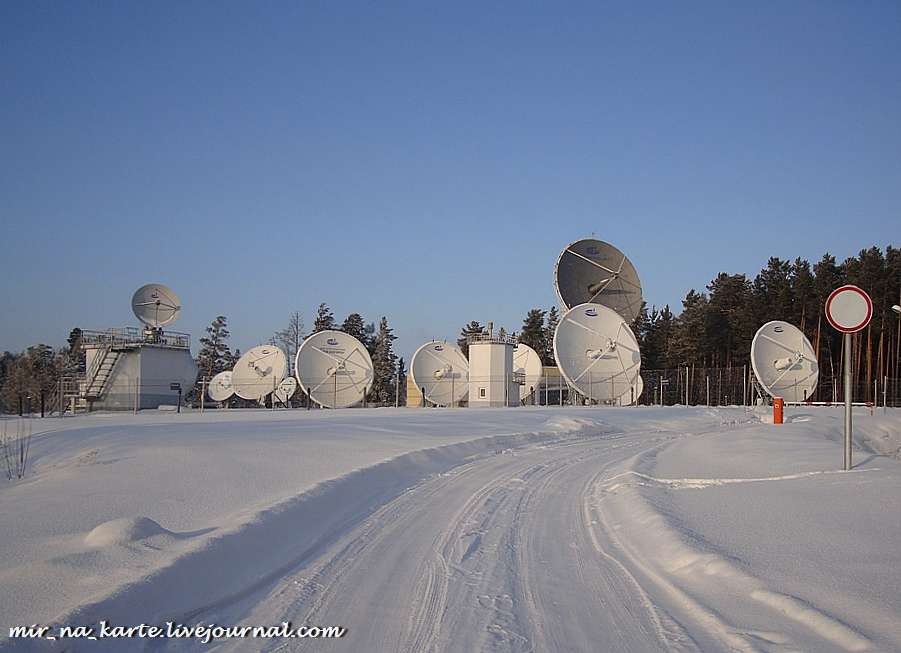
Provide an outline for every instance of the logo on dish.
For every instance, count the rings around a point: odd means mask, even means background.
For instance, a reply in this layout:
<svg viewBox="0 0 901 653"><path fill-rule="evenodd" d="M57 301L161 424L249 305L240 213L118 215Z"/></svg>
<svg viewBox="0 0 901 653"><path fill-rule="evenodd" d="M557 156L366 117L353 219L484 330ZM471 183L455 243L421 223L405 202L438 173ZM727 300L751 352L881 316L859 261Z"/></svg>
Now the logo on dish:
<svg viewBox="0 0 901 653"><path fill-rule="evenodd" d="M336 346L338 345L338 341L334 338L328 338L326 342L330 346Z"/></svg>
<svg viewBox="0 0 901 653"><path fill-rule="evenodd" d="M595 256L599 255L599 249L595 246L589 246L586 251L588 255L593 256Z"/></svg>
<svg viewBox="0 0 901 653"><path fill-rule="evenodd" d="M435 351L443 351L444 347L440 345L436 345L434 348Z"/></svg>
<svg viewBox="0 0 901 653"><path fill-rule="evenodd" d="M598 315L597 310L593 308L590 308L585 310L585 315L589 317L597 317Z"/></svg>
<svg viewBox="0 0 901 653"><path fill-rule="evenodd" d="M774 328L774 332L778 333L782 333L784 331L783 327L779 326L775 326Z"/></svg>

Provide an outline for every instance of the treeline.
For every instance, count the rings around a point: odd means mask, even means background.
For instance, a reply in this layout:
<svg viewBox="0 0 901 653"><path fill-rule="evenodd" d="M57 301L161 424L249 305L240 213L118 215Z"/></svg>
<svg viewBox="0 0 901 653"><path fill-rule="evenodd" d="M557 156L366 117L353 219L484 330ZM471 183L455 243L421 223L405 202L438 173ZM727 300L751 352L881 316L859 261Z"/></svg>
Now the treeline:
<svg viewBox="0 0 901 653"><path fill-rule="evenodd" d="M753 279L741 274L720 273L701 291L693 289L686 294L679 314L675 315L668 304L660 308L643 305L640 315L631 326L640 344L643 370L662 370L687 367L702 368L739 368L749 364L751 340L759 327L770 320L784 320L797 326L806 334L818 356L820 375L816 399L831 399L832 380L842 375L842 335L829 325L824 314L825 301L834 289L848 282L863 288L873 299L874 313L870 325L855 337L852 351L854 382L859 387L864 385L871 401L873 380L899 377L899 346L901 342L901 322L891 306L901 303L901 250L888 245L884 251L874 246L840 263L828 252L814 266L800 257L791 262L773 256ZM532 308L524 320L519 339L535 349L547 364L553 364L552 338L558 317L554 308L549 311ZM472 330L468 324L461 335L465 338Z"/></svg>
<svg viewBox="0 0 901 653"><path fill-rule="evenodd" d="M17 354L5 350L0 357L0 409L5 412L40 412L42 401L48 409L56 409L56 399L60 378L67 375L74 376L84 372L84 353L81 346L81 330L77 328L71 331L68 340L68 346L56 349L45 344L34 345Z"/></svg>
<svg viewBox="0 0 901 653"><path fill-rule="evenodd" d="M773 257L752 280L741 274L720 273L706 287L706 292L689 291L684 299L681 313L674 317L669 307L644 309L633 326L641 346L643 367L653 369L693 366L700 367L735 367L749 364L750 344L758 328L769 320L784 320L797 326L805 333L817 353L820 371L819 398L830 399L832 379L842 375L842 335L828 324L824 312L826 299L835 288L847 283L855 284L865 290L873 299L874 313L869 326L854 338L852 354L854 382L870 388L874 379L899 376L899 316L890 308L901 301L901 250L888 245L884 252L876 246L866 249L840 263L828 252L814 265L801 258L789 261Z"/></svg>
<svg viewBox="0 0 901 653"><path fill-rule="evenodd" d="M342 331L356 338L365 346L373 361L373 384L367 396L367 402L389 405L393 405L399 388L399 401L402 406L405 400L406 372L404 359L394 352L393 343L396 339L386 317L381 317L378 323L366 322L360 313L350 313L340 325L326 302L318 306L311 331L307 333L302 315L296 311L289 316L286 326L269 337L269 343L282 349L287 356L292 375L296 353L305 339L314 333L326 330ZM206 335L199 339L200 348L196 359L199 377L208 379L219 372L231 369L240 357L240 350L231 350L228 343L230 335L226 316L217 316L206 329Z"/></svg>
<svg viewBox="0 0 901 653"><path fill-rule="evenodd" d="M874 246L840 263L828 252L814 265L801 258L789 261L773 257L753 279L743 274L720 273L701 291L693 289L687 293L677 316L667 304L661 308L644 306L632 326L640 345L644 371L683 368L739 368L749 364L750 344L756 330L767 321L781 319L796 325L808 336L818 356L821 377L814 399L831 399L832 380L842 378L842 336L828 325L824 313L825 300L833 289L850 282L869 292L875 306L871 324L853 339L854 382L871 398L873 380L901 377L901 319L890 307L901 302L901 250L890 245L883 250ZM5 411L38 410L40 398L54 394L60 377L84 375L84 359L80 328L71 330L67 347L56 349L41 343L16 354L5 352L0 356L0 403ZM373 359L375 380L367 401L392 405L399 388L401 404L405 397L406 372L404 360L395 354L393 330L385 317L368 324L359 313L350 313L340 325L325 302L317 310L310 333L328 329L342 330L362 341ZM200 375L208 377L232 367L241 354L228 346L227 317L218 315L200 339L197 360ZM536 350L546 365L553 365L553 335L560 316L555 306L547 310L535 308L527 312L518 339ZM291 314L285 327L272 335L269 342L283 348L292 367L296 351L307 335L300 312ZM474 320L463 327L458 344L466 351L466 337L486 331L483 325Z"/></svg>

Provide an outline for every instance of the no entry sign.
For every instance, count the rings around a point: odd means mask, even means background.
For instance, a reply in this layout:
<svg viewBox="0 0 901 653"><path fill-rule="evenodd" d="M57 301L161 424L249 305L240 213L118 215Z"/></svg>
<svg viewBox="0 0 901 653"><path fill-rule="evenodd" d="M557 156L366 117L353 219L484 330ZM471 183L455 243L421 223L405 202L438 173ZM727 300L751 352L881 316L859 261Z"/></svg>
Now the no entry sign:
<svg viewBox="0 0 901 653"><path fill-rule="evenodd" d="M844 333L853 333L861 330L869 324L873 313L873 306L872 301L868 294L859 287L849 284L835 289L829 296L825 305L825 313L830 324L837 330Z"/></svg>
<svg viewBox="0 0 901 653"><path fill-rule="evenodd" d="M837 330L843 333L843 361L842 370L844 390L844 470L850 470L852 466L852 364L853 334L865 328L870 322L873 312L872 300L866 292L854 285L848 284L835 289L826 300L825 311L829 323Z"/></svg>

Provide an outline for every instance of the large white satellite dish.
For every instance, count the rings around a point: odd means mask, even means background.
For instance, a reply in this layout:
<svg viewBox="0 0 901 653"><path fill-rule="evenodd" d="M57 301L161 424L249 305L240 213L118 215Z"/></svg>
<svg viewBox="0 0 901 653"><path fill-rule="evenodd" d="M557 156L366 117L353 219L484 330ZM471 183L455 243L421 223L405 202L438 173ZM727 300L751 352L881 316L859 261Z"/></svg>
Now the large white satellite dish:
<svg viewBox="0 0 901 653"><path fill-rule="evenodd" d="M513 371L515 376L520 378L524 381L520 387L520 401L523 401L530 397L533 390L537 393L539 389L539 384L543 375L543 367L541 359L535 350L529 346L523 343L518 343L513 353Z"/></svg>
<svg viewBox="0 0 901 653"><path fill-rule="evenodd" d="M633 265L623 253L611 244L596 239L591 238L575 241L562 251L555 266L555 289L563 309L569 309L576 305L584 303L595 303L604 305L615 311L630 325L640 313L642 301L642 290L639 278Z"/></svg>
<svg viewBox="0 0 901 653"><path fill-rule="evenodd" d="M455 345L442 341L433 340L424 344L416 350L411 360L410 369L412 378L417 388L428 402L440 406L449 406L462 400L468 393L469 363L460 348Z"/></svg>
<svg viewBox="0 0 901 653"><path fill-rule="evenodd" d="M139 320L151 328L158 329L175 321L179 314L181 307L179 298L171 289L164 285L152 283L143 286L134 293L132 300L132 308L135 315Z"/></svg>
<svg viewBox="0 0 901 653"><path fill-rule="evenodd" d="M232 383L232 371L228 370L219 373L213 376L209 383L207 390L208 394L213 401L222 402L227 400L233 396L234 390Z"/></svg>
<svg viewBox="0 0 901 653"><path fill-rule="evenodd" d="M628 325L618 313L608 307L592 303L584 303L573 307L563 314L556 329L553 342L555 360L567 383L585 397L600 402L614 402L630 390L640 372L641 358L637 340Z"/></svg>
<svg viewBox="0 0 901 653"><path fill-rule="evenodd" d="M319 405L329 408L338 408L349 407L361 402L373 382L373 364L369 353L361 342L347 333L331 330L325 330L310 335L302 344L296 354L295 371L300 387Z"/></svg>
<svg viewBox="0 0 901 653"><path fill-rule="evenodd" d="M751 345L751 361L754 374L762 388L772 397L780 397L789 402L802 402L810 399L816 386L818 378L818 367L816 355L809 341L797 327L784 321L772 321L763 325L756 333Z"/></svg>
<svg viewBox="0 0 901 653"><path fill-rule="evenodd" d="M274 396L277 401L283 404L287 404L287 403L295 393L298 387L296 379L292 376L288 376L281 381L274 392Z"/></svg>
<svg viewBox="0 0 901 653"><path fill-rule="evenodd" d="M259 400L273 392L285 376L287 371L287 358L281 349L273 345L262 345L253 348L244 353L235 365L232 372L232 383L235 393L242 398L250 400Z"/></svg>

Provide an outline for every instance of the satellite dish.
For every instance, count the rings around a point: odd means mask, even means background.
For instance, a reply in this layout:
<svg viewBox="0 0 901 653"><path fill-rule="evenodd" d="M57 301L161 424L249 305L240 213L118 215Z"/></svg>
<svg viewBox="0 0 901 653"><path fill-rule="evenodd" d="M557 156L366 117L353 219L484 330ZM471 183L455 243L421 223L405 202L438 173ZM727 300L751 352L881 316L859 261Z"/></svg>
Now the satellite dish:
<svg viewBox="0 0 901 653"><path fill-rule="evenodd" d="M268 394L272 393L285 376L287 371L287 359L283 351L274 345L261 345L251 349L242 355L232 370L232 385L236 394L245 399L259 401Z"/></svg>
<svg viewBox="0 0 901 653"><path fill-rule="evenodd" d="M277 387L274 394L276 401L286 405L296 391L298 386L295 378L291 376L288 376L281 381Z"/></svg>
<svg viewBox="0 0 901 653"><path fill-rule="evenodd" d="M763 325L756 333L751 345L751 362L754 373L761 387L772 397L780 397L789 402L802 402L810 399L816 386L818 378L818 366L815 353L809 341L797 327L784 321L772 321Z"/></svg>
<svg viewBox="0 0 901 653"><path fill-rule="evenodd" d="M555 359L562 375L570 386L586 397L599 402L613 402L630 390L640 372L641 358L638 343L632 331L620 315L610 308L595 303L585 303L575 306L563 314L555 331L553 343Z"/></svg>
<svg viewBox="0 0 901 653"><path fill-rule="evenodd" d="M341 331L325 330L310 335L302 344L298 350L295 361L295 372L301 388L319 405L329 408L340 408L349 407L361 402L373 382L374 373L372 360L364 345L354 337Z"/></svg>
<svg viewBox="0 0 901 653"><path fill-rule="evenodd" d="M136 317L147 326L156 329L168 325L176 320L181 309L180 301L177 295L167 286L160 284L147 284L138 289L134 294L132 300L132 308Z"/></svg>
<svg viewBox="0 0 901 653"><path fill-rule="evenodd" d="M642 303L642 289L636 270L627 257L614 246L596 239L581 239L567 246L559 256L555 269L555 288L561 304L565 310L582 303L595 303L604 305L616 311L629 325L639 316Z"/></svg>
<svg viewBox="0 0 901 653"><path fill-rule="evenodd" d="M234 393L234 389L232 383L232 371L228 370L219 373L213 376L209 383L207 390L208 395L213 401L220 402L227 401Z"/></svg>
<svg viewBox="0 0 901 653"><path fill-rule="evenodd" d="M533 389L537 393L539 389L539 384L543 375L543 367L541 359L535 350L529 346L523 343L519 343L514 350L513 355L513 368L514 378L518 378L524 380L520 387L520 402L530 397Z"/></svg>
<svg viewBox="0 0 901 653"><path fill-rule="evenodd" d="M461 349L455 345L442 341L433 340L424 344L416 350L411 360L410 370L413 381L428 402L440 406L449 406L462 400L468 393L469 364Z"/></svg>

